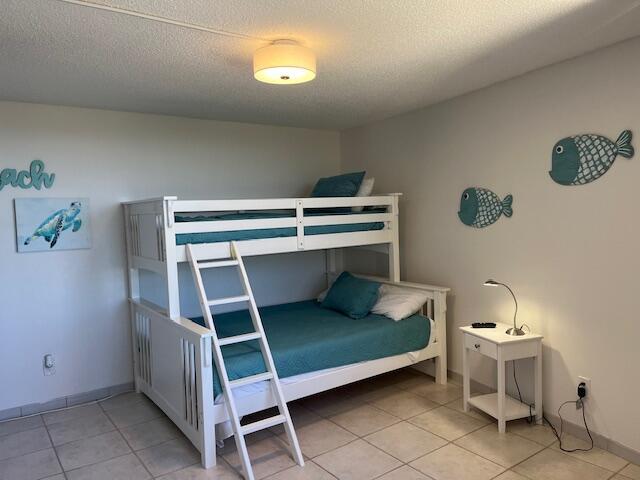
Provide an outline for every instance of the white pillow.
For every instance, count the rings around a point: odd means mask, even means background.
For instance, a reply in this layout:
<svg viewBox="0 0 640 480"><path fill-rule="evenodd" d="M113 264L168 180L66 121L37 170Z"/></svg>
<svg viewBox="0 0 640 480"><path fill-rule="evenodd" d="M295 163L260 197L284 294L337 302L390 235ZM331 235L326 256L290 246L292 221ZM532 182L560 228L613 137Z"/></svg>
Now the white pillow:
<svg viewBox="0 0 640 480"><path fill-rule="evenodd" d="M375 178L365 178L362 182L357 193L356 192L356 197L361 197L370 196L372 192L374 186ZM353 212L361 212L364 207L362 206L351 207Z"/></svg>
<svg viewBox="0 0 640 480"><path fill-rule="evenodd" d="M379 296L377 301L373 307L371 312L377 314L384 315L396 321L399 321L408 317L419 311L428 299L427 293L417 289L382 284L379 290Z"/></svg>

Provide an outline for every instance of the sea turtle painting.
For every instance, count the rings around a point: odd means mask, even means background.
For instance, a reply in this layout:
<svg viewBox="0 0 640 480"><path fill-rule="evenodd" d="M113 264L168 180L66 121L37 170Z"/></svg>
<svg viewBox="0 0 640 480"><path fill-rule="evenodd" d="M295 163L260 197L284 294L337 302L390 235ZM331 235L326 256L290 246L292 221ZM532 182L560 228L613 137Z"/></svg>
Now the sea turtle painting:
<svg viewBox="0 0 640 480"><path fill-rule="evenodd" d="M57 243L62 232L71 228L73 232L77 232L82 227L82 220L78 217L81 211L82 206L80 201L75 201L70 204L69 208L57 210L46 218L36 229L31 236L25 239L24 245L28 245L39 237L41 237L49 244L49 248L53 248Z"/></svg>

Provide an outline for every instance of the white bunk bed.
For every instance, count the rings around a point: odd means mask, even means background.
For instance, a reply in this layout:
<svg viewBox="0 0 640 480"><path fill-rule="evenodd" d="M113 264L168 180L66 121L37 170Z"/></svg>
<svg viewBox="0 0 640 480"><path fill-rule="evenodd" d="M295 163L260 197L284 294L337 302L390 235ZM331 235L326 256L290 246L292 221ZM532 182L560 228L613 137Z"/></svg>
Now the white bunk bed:
<svg viewBox="0 0 640 480"><path fill-rule="evenodd" d="M188 261L185 246L177 244L176 235L281 228L295 228L295 236L235 241L243 257L310 250L326 250L328 281L339 273L337 249L345 247L363 247L389 252L389 279L375 279L381 282L425 291L429 299L422 312L434 321L429 344L421 351L373 360L307 374L281 382L286 401L293 400L411 365L421 368L425 360L434 359L436 382L444 384L447 378L446 296L448 288L400 281L398 219L398 193L367 197L302 198L182 201L172 196L123 203L129 280L129 299L131 311L135 386L161 408L201 453L202 465L208 469L216 464L216 445L215 426L229 419L225 405L215 402L213 381L212 332L181 315L177 264ZM292 213L289 217L177 222L174 215L203 215L216 212L267 211L287 210ZM141 298L139 276L140 269L159 273L166 283L167 305L163 308ZM239 414L243 415L263 410L275 405L271 391L258 389L238 397L236 401ZM309 235L305 233L305 227L361 224L382 221L382 229ZM230 243L226 241L192 244L202 259L230 258ZM344 209L354 207L377 207L376 211L344 214L312 214L309 209Z"/></svg>

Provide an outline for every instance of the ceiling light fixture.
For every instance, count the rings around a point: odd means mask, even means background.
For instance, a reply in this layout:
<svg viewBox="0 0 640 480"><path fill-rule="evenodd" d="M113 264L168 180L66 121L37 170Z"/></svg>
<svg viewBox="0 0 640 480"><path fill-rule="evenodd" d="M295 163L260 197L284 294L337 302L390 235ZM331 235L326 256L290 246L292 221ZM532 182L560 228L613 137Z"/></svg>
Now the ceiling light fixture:
<svg viewBox="0 0 640 480"><path fill-rule="evenodd" d="M313 80L316 76L316 58L313 51L291 40L276 40L272 44L255 51L253 60L254 76L256 80L271 84L298 84Z"/></svg>

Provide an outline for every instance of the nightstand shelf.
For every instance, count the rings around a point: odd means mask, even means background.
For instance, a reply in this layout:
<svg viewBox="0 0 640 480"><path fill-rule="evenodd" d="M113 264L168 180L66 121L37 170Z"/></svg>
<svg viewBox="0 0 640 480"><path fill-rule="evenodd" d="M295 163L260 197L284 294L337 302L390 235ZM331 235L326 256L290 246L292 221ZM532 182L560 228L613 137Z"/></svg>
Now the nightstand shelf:
<svg viewBox="0 0 640 480"><path fill-rule="evenodd" d="M542 336L530 333L520 336L510 336L505 333L510 326L505 324L498 324L492 329L475 329L469 326L460 328L463 334L463 402L464 410L468 411L469 405L473 406L497 419L499 432L506 432L506 421L529 417L530 413L534 415L538 424L542 422ZM534 407L531 412L528 405L522 403L506 394L505 365L507 361L515 360L524 358L534 358L535 373L534 377L535 397ZM471 397L470 386L469 350L497 361L497 392L489 394Z"/></svg>
<svg viewBox="0 0 640 480"><path fill-rule="evenodd" d="M498 392L480 395L469 398L468 404L488 414L495 418L498 418ZM530 413L528 406L509 396L505 396L505 421L515 420L528 417ZM535 409L532 409L532 412L535 416Z"/></svg>

